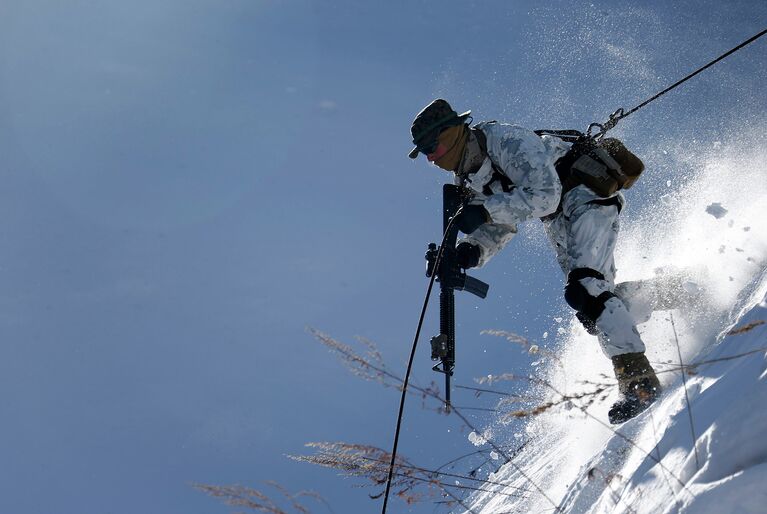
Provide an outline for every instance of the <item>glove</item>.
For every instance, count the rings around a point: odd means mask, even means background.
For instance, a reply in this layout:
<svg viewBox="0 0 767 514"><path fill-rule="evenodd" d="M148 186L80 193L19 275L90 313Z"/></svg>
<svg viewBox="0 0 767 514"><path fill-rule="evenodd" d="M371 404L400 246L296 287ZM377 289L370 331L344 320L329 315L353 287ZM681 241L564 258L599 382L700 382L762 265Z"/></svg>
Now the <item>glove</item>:
<svg viewBox="0 0 767 514"><path fill-rule="evenodd" d="M460 267L464 269L472 268L478 265L481 253L480 248L476 245L466 242L461 242L456 248L456 260Z"/></svg>
<svg viewBox="0 0 767 514"><path fill-rule="evenodd" d="M464 207L460 215L456 220L459 230L465 234L471 234L483 224L492 220L487 210L481 205L469 204Z"/></svg>

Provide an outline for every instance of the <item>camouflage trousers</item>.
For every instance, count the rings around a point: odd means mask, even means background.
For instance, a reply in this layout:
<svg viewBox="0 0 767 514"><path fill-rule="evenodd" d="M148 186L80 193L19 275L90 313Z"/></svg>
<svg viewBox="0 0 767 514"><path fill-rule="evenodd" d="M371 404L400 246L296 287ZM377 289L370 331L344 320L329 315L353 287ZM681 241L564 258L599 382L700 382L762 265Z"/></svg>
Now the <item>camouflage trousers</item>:
<svg viewBox="0 0 767 514"><path fill-rule="evenodd" d="M645 352L645 346L636 327L636 319L623 299L616 294L614 252L619 230L619 213L625 201L620 193L608 198L601 198L585 186L578 186L567 193L563 199L561 211L554 217L544 222L546 232L557 254L558 261L567 278L566 299L580 314L579 319L588 318L604 352L609 358L626 353Z"/></svg>

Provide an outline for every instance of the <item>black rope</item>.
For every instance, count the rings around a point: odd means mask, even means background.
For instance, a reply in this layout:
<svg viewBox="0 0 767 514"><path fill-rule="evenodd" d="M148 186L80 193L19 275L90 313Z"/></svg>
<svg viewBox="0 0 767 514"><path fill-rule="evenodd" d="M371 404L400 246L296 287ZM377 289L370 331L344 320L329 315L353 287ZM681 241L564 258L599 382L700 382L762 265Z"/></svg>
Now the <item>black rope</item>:
<svg viewBox="0 0 767 514"><path fill-rule="evenodd" d="M429 283L419 319L403 383L395 434L392 452L382 510L382 514L386 512L395 463L407 390L415 354L423 322L431 293L443 253L445 242L455 220L464 208L461 206L452 217L449 221L444 233L435 262L432 274Z"/></svg>
<svg viewBox="0 0 767 514"><path fill-rule="evenodd" d="M723 54L714 60L678 81L637 106L622 114L619 119L624 118L661 96L671 90L723 59L742 48L764 35L767 34L767 28L759 33Z"/></svg>
<svg viewBox="0 0 767 514"><path fill-rule="evenodd" d="M620 109L611 114L609 120L604 124L593 124L589 126L588 136L591 136L590 132L592 127L596 127L601 130L594 137L599 138L603 136L608 130L612 128L621 120L665 94L730 55L761 37L767 33L767 29L765 29L703 66L641 103L633 108L627 111Z"/></svg>

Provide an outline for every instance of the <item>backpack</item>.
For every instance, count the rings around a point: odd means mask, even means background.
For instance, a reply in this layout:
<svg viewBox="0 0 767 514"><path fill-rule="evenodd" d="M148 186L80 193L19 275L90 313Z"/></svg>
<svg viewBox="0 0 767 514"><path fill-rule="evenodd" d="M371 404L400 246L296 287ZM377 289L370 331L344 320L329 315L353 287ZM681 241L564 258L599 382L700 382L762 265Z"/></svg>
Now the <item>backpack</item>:
<svg viewBox="0 0 767 514"><path fill-rule="evenodd" d="M555 167L562 183L564 193L579 185L584 184L600 196L608 197L622 189L629 189L638 179L644 169L644 163L619 140L614 138L592 139L577 131L560 131L538 130L534 132L539 135L551 135L573 143L568 152L555 163Z"/></svg>

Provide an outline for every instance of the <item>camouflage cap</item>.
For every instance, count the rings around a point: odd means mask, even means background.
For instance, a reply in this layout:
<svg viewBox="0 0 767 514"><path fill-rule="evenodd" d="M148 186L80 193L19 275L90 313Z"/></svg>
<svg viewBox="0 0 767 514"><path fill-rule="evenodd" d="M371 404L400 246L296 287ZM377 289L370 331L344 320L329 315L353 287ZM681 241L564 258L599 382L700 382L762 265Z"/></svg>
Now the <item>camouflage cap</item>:
<svg viewBox="0 0 767 514"><path fill-rule="evenodd" d="M435 99L418 114L411 125L411 133L415 147L409 154L410 159L415 159L422 148L426 147L437 139L442 129L452 126L462 124L469 116L471 111L467 111L459 115L450 105L445 99Z"/></svg>

